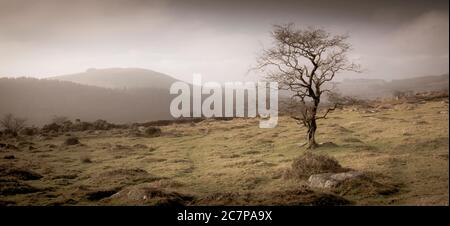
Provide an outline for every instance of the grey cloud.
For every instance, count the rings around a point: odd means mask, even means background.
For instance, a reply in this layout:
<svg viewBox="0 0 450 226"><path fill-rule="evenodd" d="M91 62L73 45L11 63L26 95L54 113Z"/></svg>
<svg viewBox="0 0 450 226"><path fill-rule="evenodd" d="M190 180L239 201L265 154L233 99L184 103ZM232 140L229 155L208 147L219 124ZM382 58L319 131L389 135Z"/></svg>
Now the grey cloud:
<svg viewBox="0 0 450 226"><path fill-rule="evenodd" d="M257 75L244 76L263 45L270 45L269 32L273 24L295 22L299 27L311 25L321 26L335 33L349 33L354 47L354 57L360 57L367 70L366 77L413 76L442 73L448 71L448 1L424 1L414 0L368 1L354 0L332 1L321 0L281 1L220 1L190 0L180 1L110 0L88 1L45 0L41 1L0 0L0 76L12 76L29 75L41 77L81 71L91 67L143 67L163 72L188 81L193 72L201 73L210 80L233 80L252 79Z"/></svg>

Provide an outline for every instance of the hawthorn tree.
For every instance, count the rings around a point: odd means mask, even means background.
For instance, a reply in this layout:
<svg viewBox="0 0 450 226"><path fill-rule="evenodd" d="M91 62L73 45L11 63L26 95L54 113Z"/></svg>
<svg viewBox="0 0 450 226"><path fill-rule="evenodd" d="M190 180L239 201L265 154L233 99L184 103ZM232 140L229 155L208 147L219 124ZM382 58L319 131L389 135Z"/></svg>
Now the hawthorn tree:
<svg viewBox="0 0 450 226"><path fill-rule="evenodd" d="M306 29L295 29L293 24L279 26L277 24L272 32L272 36L274 43L272 47L264 50L257 60L258 64L257 68L263 70L267 80L274 81L279 83L279 89L289 91L291 102L302 110L296 111L296 115L291 115L299 124L304 125L307 129L307 149L314 149L317 145L315 138L317 127L317 120L326 118L327 114L336 108L336 105L327 107L321 115L318 115L320 102L323 95L332 91L329 82L332 81L339 72L348 71L359 72L359 65L349 61L347 54L351 50L351 46L347 41L348 35L332 35L328 32L322 29L310 27Z"/></svg>
<svg viewBox="0 0 450 226"><path fill-rule="evenodd" d="M0 119L0 128L3 128L5 133L10 134L14 135L12 136L17 136L19 131L23 129L25 126L26 119L18 118L13 115L10 113L6 114Z"/></svg>

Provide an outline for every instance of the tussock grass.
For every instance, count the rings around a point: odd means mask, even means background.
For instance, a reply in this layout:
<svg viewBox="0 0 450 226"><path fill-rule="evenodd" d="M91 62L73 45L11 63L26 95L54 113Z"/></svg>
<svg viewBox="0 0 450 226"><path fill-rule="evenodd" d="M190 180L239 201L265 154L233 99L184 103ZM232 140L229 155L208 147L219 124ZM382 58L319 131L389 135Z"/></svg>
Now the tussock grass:
<svg viewBox="0 0 450 226"><path fill-rule="evenodd" d="M329 114L330 119L318 121L317 142L322 143L330 142L337 145L322 146L312 152L313 156L329 156L319 164L314 157L301 159L306 150L296 144L304 141L306 129L298 126L291 118L281 116L277 127L273 129L258 129L258 119L237 118L232 120L207 120L179 124L171 123L156 126L161 128L161 136L128 136L128 130L122 129L103 130L99 133L88 133L84 131L71 132L71 136L78 137L82 145L61 145L68 137L62 135L30 136L25 139L2 137L0 142L6 146L1 149L0 165L18 169L25 169L43 176L35 180L25 180L1 173L0 180L9 180L6 192L0 196L0 203L19 205L44 205L151 204L182 204L187 205L238 204L242 203L248 205L266 204L301 205L349 203L361 205L448 205L448 140L449 134L448 115L438 112L448 112L448 103L440 101L430 101L411 108L397 104L395 108L381 109L377 112L368 114L361 111L351 111L347 108L337 110ZM331 198L318 191L305 188L304 175L339 170L346 168L383 175L374 179L378 184L361 181L346 185L341 191L334 191ZM150 186L162 192L145 202L131 201L128 196L115 197L112 191L127 191L135 186ZM297 166L299 180L286 180L283 175L286 169L292 169ZM96 161L86 164L79 160L85 155ZM220 193L218 202L205 197ZM88 199L88 192L92 192L94 201ZM19 142L30 142L35 149L28 151L29 143ZM351 142L354 137L365 143ZM427 123L415 124L419 120ZM14 159L4 157L13 155Z"/></svg>
<svg viewBox="0 0 450 226"><path fill-rule="evenodd" d="M339 164L337 160L331 157L324 155L318 155L308 151L303 154L295 159L292 164L290 169L287 170L284 177L288 179L292 178L299 179L306 179L310 176L314 174L325 173L336 173L345 171L345 169Z"/></svg>

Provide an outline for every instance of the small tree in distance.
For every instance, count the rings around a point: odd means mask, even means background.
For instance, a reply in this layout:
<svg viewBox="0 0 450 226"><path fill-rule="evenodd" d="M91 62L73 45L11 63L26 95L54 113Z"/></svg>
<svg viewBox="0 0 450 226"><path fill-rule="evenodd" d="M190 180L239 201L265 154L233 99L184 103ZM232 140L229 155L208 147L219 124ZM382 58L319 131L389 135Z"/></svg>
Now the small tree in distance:
<svg viewBox="0 0 450 226"><path fill-rule="evenodd" d="M25 126L26 119L18 118L13 115L14 114L9 113L7 114L5 114L0 120L0 125L4 130L4 132L8 134L12 134L13 136L17 136L19 131L23 129Z"/></svg>
<svg viewBox="0 0 450 226"><path fill-rule="evenodd" d="M351 47L347 40L348 36L344 35L337 35L333 36L324 30L311 27L307 29L294 29L292 24L280 26L277 25L272 33L274 44L272 48L263 50L262 54L258 59L258 69L263 70L266 74L266 79L280 83L278 88L290 91L292 103L300 107L300 112L291 117L307 128L307 133L308 149L314 149L317 145L315 138L317 127L316 120L325 118L330 111L334 110L336 106L327 108L322 116L318 116L318 110L322 95L331 91L326 84L334 79L335 75L343 71L350 71L359 72L359 65L349 62L347 55Z"/></svg>

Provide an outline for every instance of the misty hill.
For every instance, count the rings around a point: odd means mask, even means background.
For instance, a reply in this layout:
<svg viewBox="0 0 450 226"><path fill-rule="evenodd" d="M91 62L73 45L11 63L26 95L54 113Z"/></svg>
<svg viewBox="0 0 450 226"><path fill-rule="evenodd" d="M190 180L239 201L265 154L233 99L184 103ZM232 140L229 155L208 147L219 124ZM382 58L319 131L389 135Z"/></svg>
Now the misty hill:
<svg viewBox="0 0 450 226"><path fill-rule="evenodd" d="M91 80L109 87L113 84L117 87L129 86L128 90L106 88L79 84L73 82L50 79L20 78L0 78L0 115L12 113L19 117L24 117L28 119L29 124L42 125L49 122L53 116L66 116L73 120L78 118L84 121L93 121L99 119L103 119L113 123L122 123L143 122L156 120L171 119L169 109L170 103L175 95L170 95L168 89L174 79L169 76L146 78L145 73L137 74L136 77L114 72L110 83L108 83L106 71L134 71L135 69L106 69L98 71L97 70L63 77L80 81L90 75L99 76ZM448 90L449 82L449 75L429 76L390 81L365 79L351 80L345 80L337 84L337 88L342 94L362 98L370 98L392 96L394 91L431 91ZM100 83L102 76L106 81ZM145 84L152 87L142 88ZM144 72L149 70L137 69ZM150 81L161 81L161 83L154 82ZM130 78L138 78L136 81Z"/></svg>
<svg viewBox="0 0 450 226"><path fill-rule="evenodd" d="M80 73L51 77L48 79L53 79L73 82L81 84L101 87L110 88L128 89L139 88L156 88L169 89L170 85L177 80L168 75L150 70L137 68L109 68L105 69L88 69L87 71Z"/></svg>
<svg viewBox="0 0 450 226"><path fill-rule="evenodd" d="M110 89L78 84L71 82L44 79L26 78L0 78L0 115L7 113L12 113L19 117L24 117L28 119L29 124L41 125L49 122L54 115L66 116L73 120L78 118L84 121L91 121L99 119L104 119L111 122L118 123L142 122L163 119L170 119L169 105L172 98L167 89L158 88L146 89L136 89L131 92L127 92L117 89Z"/></svg>
<svg viewBox="0 0 450 226"><path fill-rule="evenodd" d="M386 97L391 96L396 91L400 91L405 92L409 91L413 92L430 91L441 91L448 90L449 84L449 74L443 74L445 75L433 76L425 76L406 79L394 80L389 82L384 80L378 79L359 79L345 80L342 82L336 83L336 89L343 95L369 99L380 97Z"/></svg>

